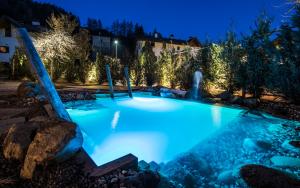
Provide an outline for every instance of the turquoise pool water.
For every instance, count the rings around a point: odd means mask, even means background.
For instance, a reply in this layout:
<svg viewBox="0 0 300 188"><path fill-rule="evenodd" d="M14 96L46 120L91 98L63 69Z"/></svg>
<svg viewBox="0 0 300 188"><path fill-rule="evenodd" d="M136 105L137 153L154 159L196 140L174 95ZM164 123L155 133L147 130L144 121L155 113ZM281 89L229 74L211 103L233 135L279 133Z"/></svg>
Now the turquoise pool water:
<svg viewBox="0 0 300 188"><path fill-rule="evenodd" d="M84 140L83 147L97 165L101 165L130 153L147 162L166 163L182 153L191 149L201 141L207 138L224 126L237 119L241 116L242 109L229 108L189 101L171 99L155 97L144 93L134 93L134 98L122 97L117 97L113 100L108 97L98 96L97 100L86 102L75 102L67 104L68 110L71 117L80 127L83 133Z"/></svg>

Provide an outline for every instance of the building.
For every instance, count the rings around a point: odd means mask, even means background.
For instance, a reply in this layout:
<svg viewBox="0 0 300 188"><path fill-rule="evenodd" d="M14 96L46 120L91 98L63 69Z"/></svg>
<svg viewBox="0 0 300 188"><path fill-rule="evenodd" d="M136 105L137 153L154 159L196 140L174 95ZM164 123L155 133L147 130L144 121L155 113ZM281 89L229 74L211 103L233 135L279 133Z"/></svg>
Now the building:
<svg viewBox="0 0 300 188"><path fill-rule="evenodd" d="M177 53L182 53L185 49L189 48L191 51L192 55L196 55L199 50L201 46L200 42L195 38L191 38L187 41L178 39L174 39L172 35L168 38L164 38L160 37L156 32L153 37L145 37L137 39L136 48L136 53L139 54L141 53L144 46L145 46L146 42L150 42L151 45L155 56L159 57L164 49L170 50L174 50L176 54Z"/></svg>
<svg viewBox="0 0 300 188"><path fill-rule="evenodd" d="M89 30L91 37L91 41L93 56L94 58L96 55L96 53L100 53L104 55L111 55L112 50L111 45L112 47L112 38L110 32L106 31L108 30L100 29L95 29L93 30Z"/></svg>
<svg viewBox="0 0 300 188"><path fill-rule="evenodd" d="M28 24L17 22L11 18L6 16L2 16L1 18L0 16L0 63L10 63L11 60L14 55L16 48L20 46L19 39L18 28L22 27L26 28L29 33L38 32L45 32L46 28L42 27L38 21L32 21L32 23Z"/></svg>
<svg viewBox="0 0 300 188"><path fill-rule="evenodd" d="M10 18L5 16L2 16L0 19L0 63L9 63L15 52L16 47L20 46L19 45L18 39L18 32L17 27L18 29L19 24Z"/></svg>

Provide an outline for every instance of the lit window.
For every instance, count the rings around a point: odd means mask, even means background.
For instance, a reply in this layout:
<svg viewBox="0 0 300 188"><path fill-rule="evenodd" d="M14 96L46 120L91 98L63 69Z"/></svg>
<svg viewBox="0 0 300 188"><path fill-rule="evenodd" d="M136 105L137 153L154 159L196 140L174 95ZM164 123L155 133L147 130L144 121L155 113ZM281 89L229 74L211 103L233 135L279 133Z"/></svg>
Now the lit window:
<svg viewBox="0 0 300 188"><path fill-rule="evenodd" d="M9 47L7 46L0 46L0 53L9 53Z"/></svg>

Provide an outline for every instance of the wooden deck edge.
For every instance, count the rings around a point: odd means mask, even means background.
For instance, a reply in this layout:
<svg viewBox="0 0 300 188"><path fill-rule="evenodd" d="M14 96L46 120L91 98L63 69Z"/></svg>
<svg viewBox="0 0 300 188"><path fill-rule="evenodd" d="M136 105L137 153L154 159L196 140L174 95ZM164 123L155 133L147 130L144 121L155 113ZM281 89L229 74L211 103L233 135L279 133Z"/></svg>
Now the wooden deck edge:
<svg viewBox="0 0 300 188"><path fill-rule="evenodd" d="M86 152L83 148L82 148L80 152L77 154L76 159L79 163L83 163L83 171L87 174L94 177L107 175L108 174L119 169L125 170L130 169L137 170L138 166L138 158L132 154L128 154L124 156L107 163L99 166L97 166L91 158Z"/></svg>

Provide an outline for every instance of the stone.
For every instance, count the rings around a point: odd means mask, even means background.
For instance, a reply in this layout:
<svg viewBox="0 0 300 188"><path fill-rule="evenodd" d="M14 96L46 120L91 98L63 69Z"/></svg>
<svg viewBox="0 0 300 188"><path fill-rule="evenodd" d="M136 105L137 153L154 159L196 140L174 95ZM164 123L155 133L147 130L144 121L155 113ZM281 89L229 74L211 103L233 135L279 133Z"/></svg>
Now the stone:
<svg viewBox="0 0 300 188"><path fill-rule="evenodd" d="M114 177L116 178L113 178L111 179L111 183L115 183L118 182L118 178Z"/></svg>
<svg viewBox="0 0 300 188"><path fill-rule="evenodd" d="M54 110L53 109L51 105L52 104L45 104L43 107L45 110L47 114L50 118L54 118L57 117Z"/></svg>
<svg viewBox="0 0 300 188"><path fill-rule="evenodd" d="M271 168L270 168L260 165L248 164L250 165L246 165L241 168L240 173L241 176L245 182L249 187L265 187L280 188L284 187L289 188L296 187L300 187L300 181L295 178L291 177L285 173L281 171Z"/></svg>
<svg viewBox="0 0 300 188"><path fill-rule="evenodd" d="M21 98L28 97L34 97L40 94L41 92L40 86L37 83L26 81L24 82L23 82L18 86L17 91L17 96Z"/></svg>
<svg viewBox="0 0 300 188"><path fill-rule="evenodd" d="M243 142L243 147L247 152L251 152L267 150L271 149L271 147L272 147L270 143L264 141L258 140L254 140L250 138L245 138Z"/></svg>
<svg viewBox="0 0 300 188"><path fill-rule="evenodd" d="M241 97L237 96L234 96L230 99L230 103L237 104L242 104L243 103L243 99Z"/></svg>
<svg viewBox="0 0 300 188"><path fill-rule="evenodd" d="M38 116L47 116L47 114L48 114L46 110L43 106L43 105L39 103L35 103L34 105L31 105L30 109L25 113L25 117L26 121L28 121Z"/></svg>
<svg viewBox="0 0 300 188"><path fill-rule="evenodd" d="M25 158L24 164L21 170L21 177L25 179L31 179L37 165L45 165L49 161L56 159L56 155L65 148L65 147L70 141L70 140L74 138L76 134L76 130L77 126L73 123L64 121L56 120L52 120L47 122L43 125L40 128L37 132L27 151L27 154Z"/></svg>
<svg viewBox="0 0 300 188"><path fill-rule="evenodd" d="M142 160L138 162L138 165L139 169L144 170L148 170L150 167L150 165L146 162L143 160Z"/></svg>
<svg viewBox="0 0 300 188"><path fill-rule="evenodd" d="M151 188L156 187L157 187L160 181L160 177L158 173L153 172L149 170L145 170L147 171L142 171L138 173L135 175L126 177L124 180L124 183L132 185L135 187Z"/></svg>
<svg viewBox="0 0 300 188"><path fill-rule="evenodd" d="M216 96L217 98L221 98L221 100L225 101L229 100L232 96L232 94L226 91L225 91L221 93Z"/></svg>
<svg viewBox="0 0 300 188"><path fill-rule="evenodd" d="M0 119L0 124L1 126L8 125L16 124L20 123L24 123L25 121L25 117L14 117L16 118L12 118L1 120Z"/></svg>
<svg viewBox="0 0 300 188"><path fill-rule="evenodd" d="M30 119L29 122L44 122L49 120L49 117L45 116L37 116L35 117Z"/></svg>
<svg viewBox="0 0 300 188"><path fill-rule="evenodd" d="M29 122L31 123L26 123L23 125L17 125L15 124L10 128L6 137L3 144L3 153L5 157L5 158L10 160L12 159L16 160L23 161L24 158L27 152L27 150L36 132L39 127L39 123Z"/></svg>
<svg viewBox="0 0 300 188"><path fill-rule="evenodd" d="M249 108L252 109L253 109L257 108L260 102L259 99L251 98L245 98L247 99L243 99L243 105L244 105Z"/></svg>
<svg viewBox="0 0 300 188"><path fill-rule="evenodd" d="M159 171L160 169L160 167L156 162L152 161L149 163L149 169L155 172Z"/></svg>
<svg viewBox="0 0 300 188"><path fill-rule="evenodd" d="M285 140L281 146L285 149L288 150L295 152L300 152L300 142L299 140L295 140L289 141L290 140Z"/></svg>
<svg viewBox="0 0 300 188"><path fill-rule="evenodd" d="M271 162L276 166L281 167L291 167L300 168L300 158L296 158L283 156L274 156L271 158Z"/></svg>
<svg viewBox="0 0 300 188"><path fill-rule="evenodd" d="M222 184L234 184L237 179L233 174L232 170L229 170L221 172L218 176L217 181Z"/></svg>

